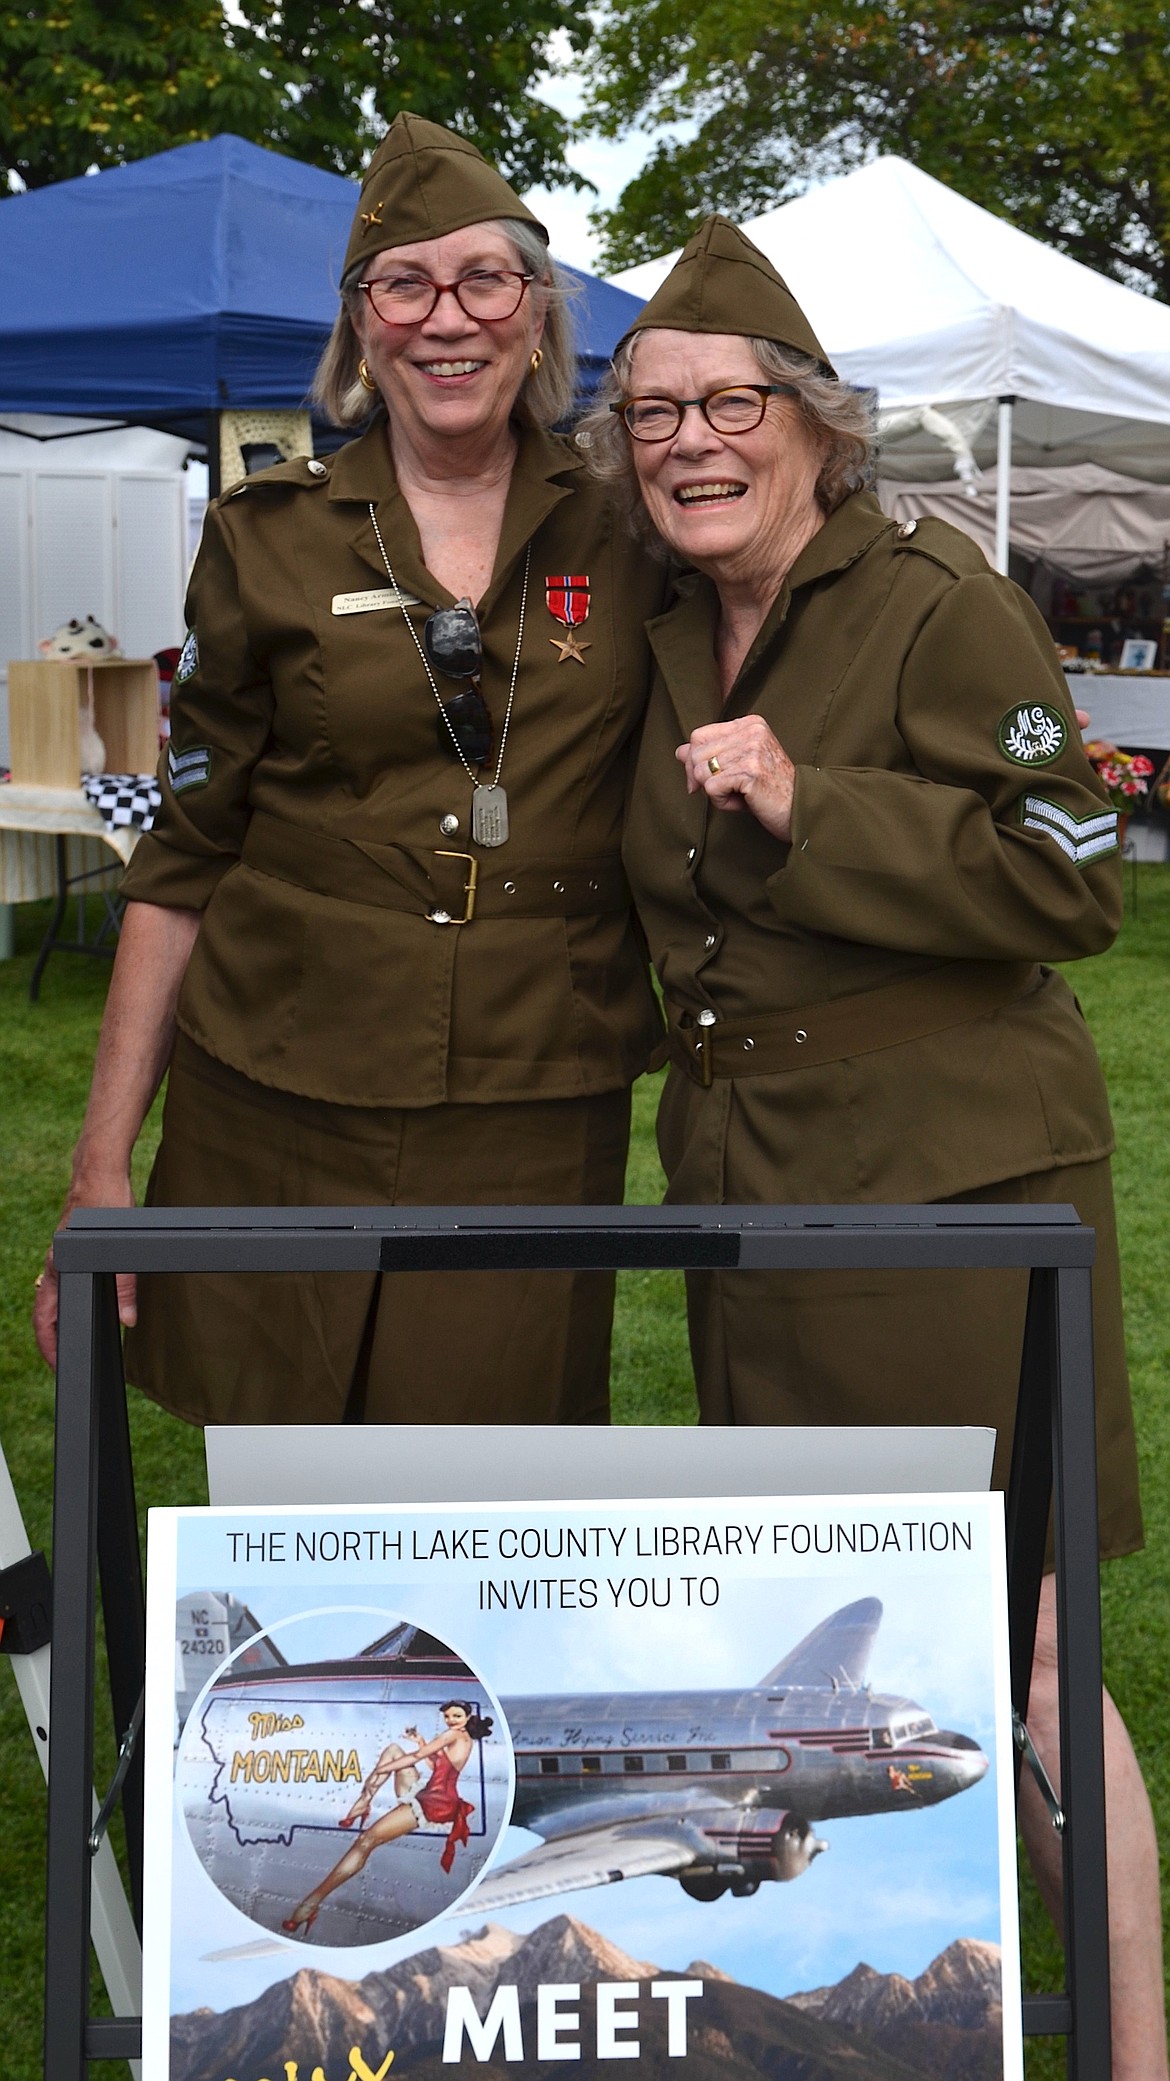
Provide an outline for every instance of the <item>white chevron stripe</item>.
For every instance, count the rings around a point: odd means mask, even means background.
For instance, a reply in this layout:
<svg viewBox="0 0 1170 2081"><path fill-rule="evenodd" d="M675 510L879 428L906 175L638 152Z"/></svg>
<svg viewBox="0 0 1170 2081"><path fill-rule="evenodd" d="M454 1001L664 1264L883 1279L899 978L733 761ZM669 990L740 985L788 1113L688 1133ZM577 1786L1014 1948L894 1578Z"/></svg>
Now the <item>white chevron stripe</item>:
<svg viewBox="0 0 1170 2081"><path fill-rule="evenodd" d="M1024 810L1032 816L1041 816L1058 825L1071 837L1079 841L1101 832L1110 831L1115 833L1118 813L1114 810L1100 813L1084 819L1078 819L1045 797L1024 796Z"/></svg>
<svg viewBox="0 0 1170 2081"><path fill-rule="evenodd" d="M1036 830L1052 839L1077 866L1118 850L1116 816L1109 820L1110 828L1077 842L1047 819L1038 815L1026 815L1023 820L1024 828Z"/></svg>

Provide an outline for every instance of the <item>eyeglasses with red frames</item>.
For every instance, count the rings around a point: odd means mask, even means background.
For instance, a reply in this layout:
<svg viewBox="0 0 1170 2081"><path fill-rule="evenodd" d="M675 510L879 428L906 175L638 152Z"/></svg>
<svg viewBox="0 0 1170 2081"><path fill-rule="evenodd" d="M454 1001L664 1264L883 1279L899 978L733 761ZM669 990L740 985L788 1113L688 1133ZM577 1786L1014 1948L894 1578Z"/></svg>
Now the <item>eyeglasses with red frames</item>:
<svg viewBox="0 0 1170 2081"><path fill-rule="evenodd" d="M367 297L376 316L387 325L407 326L422 323L432 314L442 294L451 293L465 315L480 323L500 322L515 315L534 276L529 272L478 268L452 282L438 283L419 273L407 271L362 280L356 285Z"/></svg>
<svg viewBox="0 0 1170 2081"><path fill-rule="evenodd" d="M794 385L776 384L741 384L720 388L699 398L680 400L659 396L643 396L617 400L608 409L621 418L632 438L645 442L664 442L676 437L688 409L696 408L716 433L733 436L749 433L762 423L769 397L798 395Z"/></svg>

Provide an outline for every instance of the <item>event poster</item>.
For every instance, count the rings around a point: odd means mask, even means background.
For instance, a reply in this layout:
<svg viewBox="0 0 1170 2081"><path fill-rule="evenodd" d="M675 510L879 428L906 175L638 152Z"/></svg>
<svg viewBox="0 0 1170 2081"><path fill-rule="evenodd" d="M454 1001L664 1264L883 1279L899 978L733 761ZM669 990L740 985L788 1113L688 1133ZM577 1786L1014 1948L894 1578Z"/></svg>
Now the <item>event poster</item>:
<svg viewBox="0 0 1170 2081"><path fill-rule="evenodd" d="M728 2081L1022 2081L1022 2054L1002 1497L923 1495L443 1508L157 1509L150 1522L143 2081L388 2081L437 2081L454 2065L506 2076L637 2060L643 2077L696 2074Z"/></svg>

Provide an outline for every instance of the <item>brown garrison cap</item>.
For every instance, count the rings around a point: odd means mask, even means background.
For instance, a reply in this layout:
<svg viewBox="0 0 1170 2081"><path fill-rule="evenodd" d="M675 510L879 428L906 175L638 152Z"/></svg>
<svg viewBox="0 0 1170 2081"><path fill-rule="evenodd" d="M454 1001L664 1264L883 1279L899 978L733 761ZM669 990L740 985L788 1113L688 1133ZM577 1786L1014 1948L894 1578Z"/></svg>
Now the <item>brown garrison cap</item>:
<svg viewBox="0 0 1170 2081"><path fill-rule="evenodd" d="M363 179L361 199L352 228L345 260L345 272L389 247L424 241L480 222L519 219L532 225L547 242L547 231L504 179L469 141L438 125L407 112L399 112L379 145Z"/></svg>
<svg viewBox="0 0 1170 2081"><path fill-rule="evenodd" d="M763 253L726 217L716 214L708 218L687 244L673 268L637 318L624 339L643 329L658 328L700 333L734 334L768 339L812 356L831 374L835 374L808 321L788 287Z"/></svg>

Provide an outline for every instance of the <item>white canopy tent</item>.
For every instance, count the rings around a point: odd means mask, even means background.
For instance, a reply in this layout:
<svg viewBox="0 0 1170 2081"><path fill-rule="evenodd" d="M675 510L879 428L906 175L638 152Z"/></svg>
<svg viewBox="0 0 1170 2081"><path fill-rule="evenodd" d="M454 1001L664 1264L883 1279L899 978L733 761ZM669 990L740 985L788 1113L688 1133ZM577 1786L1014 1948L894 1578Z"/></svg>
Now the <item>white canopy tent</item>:
<svg viewBox="0 0 1170 2081"><path fill-rule="evenodd" d="M953 454L916 418L920 408L939 407L957 422L979 466L997 465L996 564L1006 570L1012 461L1031 468L1095 462L1127 476L1170 484L1170 309L1089 270L973 204L896 156L874 161L742 226L780 271L805 310L837 371L845 380L876 391L881 414L898 415L883 446L882 477L924 482L952 474ZM617 285L648 299L678 256L674 253L615 275Z"/></svg>
<svg viewBox="0 0 1170 2081"><path fill-rule="evenodd" d="M1059 469L1014 469L1012 476L1012 546L1033 563L1090 586L1112 587L1126 580L1143 561L1170 576L1170 485L1136 481L1088 462ZM911 482L879 478L876 488L884 509L897 521L927 515L944 519L972 536L990 559L994 552L998 476L994 469L980 478L973 499L959 482Z"/></svg>

